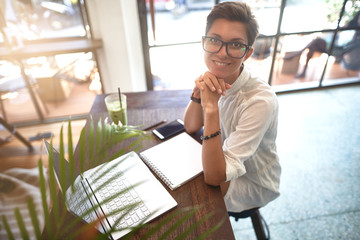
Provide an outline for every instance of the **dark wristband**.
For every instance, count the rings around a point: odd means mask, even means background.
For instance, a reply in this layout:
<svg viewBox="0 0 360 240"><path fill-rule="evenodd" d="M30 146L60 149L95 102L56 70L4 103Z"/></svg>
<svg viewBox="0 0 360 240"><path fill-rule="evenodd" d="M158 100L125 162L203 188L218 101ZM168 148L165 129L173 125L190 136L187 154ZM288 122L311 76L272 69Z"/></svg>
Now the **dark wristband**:
<svg viewBox="0 0 360 240"><path fill-rule="evenodd" d="M201 104L201 99L200 98L196 98L193 96L194 94L193 92L190 99L195 102Z"/></svg>

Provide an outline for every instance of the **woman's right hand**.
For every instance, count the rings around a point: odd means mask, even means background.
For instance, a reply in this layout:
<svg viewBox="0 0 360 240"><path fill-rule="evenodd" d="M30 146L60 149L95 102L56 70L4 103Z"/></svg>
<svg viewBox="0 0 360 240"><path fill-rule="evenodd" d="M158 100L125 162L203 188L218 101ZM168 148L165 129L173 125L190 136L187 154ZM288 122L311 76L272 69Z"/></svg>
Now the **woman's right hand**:
<svg viewBox="0 0 360 240"><path fill-rule="evenodd" d="M213 105L217 103L221 95L225 96L226 92L226 89L228 89L232 86L228 84L222 79L218 79L215 75L208 71L195 80L196 88L200 90L201 96L201 102L203 107L205 107L209 104ZM194 93L195 95L195 90Z"/></svg>
<svg viewBox="0 0 360 240"><path fill-rule="evenodd" d="M216 92L221 95L225 96L226 92L227 89L231 88L231 85L226 83L225 82L223 79L218 78L213 74L210 72L208 71L206 72L195 80L196 87L201 90L202 90L206 89L204 88L205 86L201 83L204 82L211 92Z"/></svg>
<svg viewBox="0 0 360 240"><path fill-rule="evenodd" d="M224 95L226 90L224 81L221 79L219 79L214 75L208 71L206 72L198 78L195 81L196 86L202 91L206 90L205 89L205 85L206 85L211 92L217 92L218 94L222 94Z"/></svg>

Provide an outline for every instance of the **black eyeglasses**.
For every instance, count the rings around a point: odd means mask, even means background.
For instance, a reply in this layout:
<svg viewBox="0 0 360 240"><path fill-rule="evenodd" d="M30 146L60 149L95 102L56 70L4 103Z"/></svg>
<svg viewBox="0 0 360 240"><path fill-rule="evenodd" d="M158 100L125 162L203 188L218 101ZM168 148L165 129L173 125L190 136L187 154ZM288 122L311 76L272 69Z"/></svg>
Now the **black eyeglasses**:
<svg viewBox="0 0 360 240"><path fill-rule="evenodd" d="M219 39L211 37L204 36L202 37L203 41L202 43L204 51L211 53L218 53L225 44L226 48L226 52L228 56L239 59L243 58L249 50L250 46L247 45L239 42L225 42Z"/></svg>

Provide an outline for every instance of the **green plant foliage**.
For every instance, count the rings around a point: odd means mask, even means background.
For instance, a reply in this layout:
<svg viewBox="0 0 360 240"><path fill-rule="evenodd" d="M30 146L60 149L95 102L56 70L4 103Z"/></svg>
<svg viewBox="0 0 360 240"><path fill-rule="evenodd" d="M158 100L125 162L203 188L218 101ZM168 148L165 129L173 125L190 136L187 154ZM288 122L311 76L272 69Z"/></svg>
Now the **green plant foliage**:
<svg viewBox="0 0 360 240"><path fill-rule="evenodd" d="M326 4L327 4L329 13L328 13L327 17L329 22L337 22L344 2L344 0L325 0ZM343 20L346 25L354 16L355 16L358 11L360 11L360 1L356 0L348 0L347 3L343 17Z"/></svg>
<svg viewBox="0 0 360 240"><path fill-rule="evenodd" d="M63 130L61 126L59 147L60 159L60 191L58 191L58 186L54 171L54 156L51 148L49 153L48 178L45 177L44 168L40 159L38 164L39 174L39 181L41 196L42 208L44 215L45 229L40 229L39 221L33 199L28 199L28 209L35 235L30 237L24 224L23 218L18 208L14 209L14 214L23 239L35 238L40 239L108 239L109 236L99 233L94 227L97 223L77 225L82 221L82 216L75 216L69 221L69 214L64 206L66 206L66 193L65 150ZM131 126L125 126L111 125L100 119L95 125L92 118L89 124L82 129L78 143L78 150L77 163L75 159L72 139L71 120L68 121L67 141L69 174L72 183L76 177L76 167L82 172L97 166L105 161L111 164L110 161L130 151L138 149L141 145L141 141L149 137L148 133ZM150 224L140 224L139 226L132 228L133 231L126 235L124 239L129 239L141 229L146 229L141 239L148 239L155 233L166 226L169 222L174 223L165 232L161 239L165 239L197 211L201 207L196 207L177 210L156 225ZM188 229L183 232L177 239L186 239L191 232L200 224L213 215L209 213ZM137 206L134 204L129 206L115 210L110 215L120 215L118 222L130 211ZM8 239L15 239L5 216L2 216L2 220L0 227L5 229L8 235ZM108 150L112 148L120 142L125 143L123 148L117 150L114 155L108 155ZM125 189L105 199L101 204L108 202L130 189ZM201 239L206 239L206 237L221 226L222 222L220 223L198 238ZM109 179L97 189L98 191L114 179ZM11 186L0 186L2 188L11 190ZM111 229L110 232L115 231L115 229ZM93 206L97 208L100 206ZM50 199L50 205L48 199Z"/></svg>

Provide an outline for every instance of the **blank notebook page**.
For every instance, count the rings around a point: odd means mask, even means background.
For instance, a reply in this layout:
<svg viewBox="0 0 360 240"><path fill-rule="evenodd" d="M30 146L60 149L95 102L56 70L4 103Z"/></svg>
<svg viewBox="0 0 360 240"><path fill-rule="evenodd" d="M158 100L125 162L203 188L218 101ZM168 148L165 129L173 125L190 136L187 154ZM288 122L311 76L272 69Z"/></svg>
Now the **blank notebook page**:
<svg viewBox="0 0 360 240"><path fill-rule="evenodd" d="M200 144L185 132L184 132L166 141L144 151L140 153L141 157L148 166L166 183L171 190L173 190L195 177L203 171L201 157L202 148Z"/></svg>

